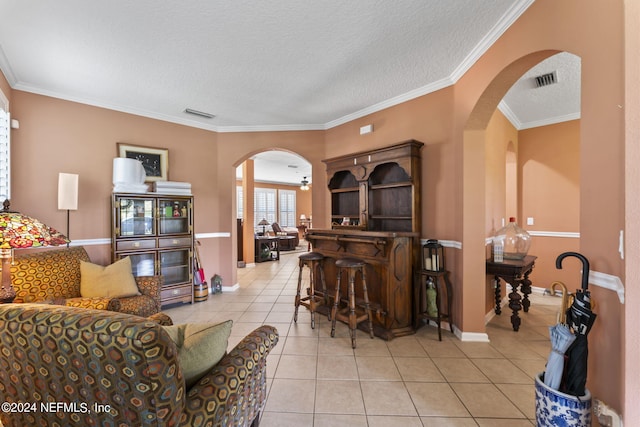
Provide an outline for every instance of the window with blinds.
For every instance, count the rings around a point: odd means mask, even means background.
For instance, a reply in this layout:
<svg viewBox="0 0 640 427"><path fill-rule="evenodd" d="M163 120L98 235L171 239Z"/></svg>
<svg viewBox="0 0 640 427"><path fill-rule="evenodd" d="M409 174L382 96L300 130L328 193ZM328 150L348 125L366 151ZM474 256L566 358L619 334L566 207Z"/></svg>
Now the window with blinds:
<svg viewBox="0 0 640 427"><path fill-rule="evenodd" d="M278 192L279 202L279 225L282 227L296 227L296 191L288 190L281 190Z"/></svg>
<svg viewBox="0 0 640 427"><path fill-rule="evenodd" d="M258 223L264 218L270 223L277 222L283 227L296 227L296 191L288 190L278 190L271 188L256 188L254 190L254 227L258 227ZM241 186L237 186L238 214L238 218L242 218L242 201L243 195Z"/></svg>
<svg viewBox="0 0 640 427"><path fill-rule="evenodd" d="M254 226L257 227L259 222L263 219L266 219L270 224L276 221L277 210L276 199L276 190L268 188L254 188Z"/></svg>
<svg viewBox="0 0 640 427"><path fill-rule="evenodd" d="M243 206L243 187L241 186L236 186L237 206L237 218L240 219L244 219Z"/></svg>
<svg viewBox="0 0 640 427"><path fill-rule="evenodd" d="M9 113L5 105L3 105L2 98L0 98L0 203L6 199L10 199L10 120Z"/></svg>

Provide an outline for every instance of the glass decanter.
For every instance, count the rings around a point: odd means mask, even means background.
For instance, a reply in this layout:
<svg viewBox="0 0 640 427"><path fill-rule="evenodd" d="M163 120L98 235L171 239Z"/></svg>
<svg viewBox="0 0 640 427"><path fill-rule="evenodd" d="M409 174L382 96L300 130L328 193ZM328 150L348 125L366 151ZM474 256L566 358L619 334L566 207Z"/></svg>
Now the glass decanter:
<svg viewBox="0 0 640 427"><path fill-rule="evenodd" d="M531 244L531 237L528 232L517 225L515 217L510 217L509 222L506 226L497 231L496 235L493 238L494 245L502 246L503 254L503 259L519 260L523 259L527 254Z"/></svg>

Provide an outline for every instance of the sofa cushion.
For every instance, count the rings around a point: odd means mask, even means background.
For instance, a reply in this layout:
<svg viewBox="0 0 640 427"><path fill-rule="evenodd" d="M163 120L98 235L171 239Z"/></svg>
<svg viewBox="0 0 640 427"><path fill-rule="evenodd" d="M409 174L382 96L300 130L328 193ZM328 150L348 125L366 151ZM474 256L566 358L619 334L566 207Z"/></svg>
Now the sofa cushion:
<svg viewBox="0 0 640 427"><path fill-rule="evenodd" d="M130 257L126 257L108 266L103 266L90 263L91 262L81 261L80 266L81 277L80 292L82 297L109 297L114 298L140 295L135 279L132 273Z"/></svg>
<svg viewBox="0 0 640 427"><path fill-rule="evenodd" d="M165 330L176 344L178 351L178 360L183 372L187 389L191 388L197 381L214 367L223 357L226 353L229 338L233 321L229 320L224 322L215 324L209 323L179 324L181 325L164 326Z"/></svg>

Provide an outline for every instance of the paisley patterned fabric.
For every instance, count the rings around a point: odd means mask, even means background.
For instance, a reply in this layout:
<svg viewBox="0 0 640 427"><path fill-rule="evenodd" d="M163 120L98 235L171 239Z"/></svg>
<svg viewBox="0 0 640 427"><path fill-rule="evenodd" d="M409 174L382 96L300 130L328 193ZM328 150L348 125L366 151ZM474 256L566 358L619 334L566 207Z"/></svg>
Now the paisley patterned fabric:
<svg viewBox="0 0 640 427"><path fill-rule="evenodd" d="M12 277L12 284L17 294L14 302L30 302L51 300L55 298L73 298L80 297L80 260L90 262L88 255L83 247L71 247L71 248L37 251L39 252L29 251L16 253L11 269Z"/></svg>
<svg viewBox="0 0 640 427"><path fill-rule="evenodd" d="M267 356L277 343L279 336L277 330L271 326L265 325L255 330L245 338L214 367L210 373L206 375L188 391L186 405L182 415L180 424L184 426L249 426L260 413L266 400L266 368ZM206 408L204 414L201 408Z"/></svg>
<svg viewBox="0 0 640 427"><path fill-rule="evenodd" d="M163 326L172 326L173 322L170 316L169 316L164 313L156 313L146 318L153 321Z"/></svg>
<svg viewBox="0 0 640 427"><path fill-rule="evenodd" d="M176 425L184 406L184 380L177 362L175 345L161 327L155 322L133 316L111 312L41 304L8 304L0 306L1 351L0 356L0 398L3 402L36 404L35 410L2 411L0 417L4 426L119 426ZM68 404L67 409L48 411L42 409L41 402L63 402Z"/></svg>
<svg viewBox="0 0 640 427"><path fill-rule="evenodd" d="M127 313L147 317L160 311L160 288L162 284L162 276L137 277L136 281L142 295L126 298L82 298L80 292L80 261L90 262L89 256L83 246L34 252L30 251L18 253L15 258L11 268L12 276L12 283L17 295L14 302L46 302L77 307L100 309Z"/></svg>
<svg viewBox="0 0 640 427"><path fill-rule="evenodd" d="M6 304L0 306L0 393L0 399L11 404L38 404L36 411L1 411L0 418L5 427L35 425L59 426L248 426L258 416L264 405L266 394L266 357L278 341L277 329L264 325L247 336L192 388L186 392L181 369L178 364L176 347L163 328L154 321L124 314L62 306L31 304ZM54 401L60 410L42 411L40 404Z"/></svg>
<svg viewBox="0 0 640 427"><path fill-rule="evenodd" d="M147 317L153 314L160 312L161 307L160 298L160 291L163 281L163 276L140 276L135 278L141 295L124 298L118 298L120 303L119 308L115 311Z"/></svg>

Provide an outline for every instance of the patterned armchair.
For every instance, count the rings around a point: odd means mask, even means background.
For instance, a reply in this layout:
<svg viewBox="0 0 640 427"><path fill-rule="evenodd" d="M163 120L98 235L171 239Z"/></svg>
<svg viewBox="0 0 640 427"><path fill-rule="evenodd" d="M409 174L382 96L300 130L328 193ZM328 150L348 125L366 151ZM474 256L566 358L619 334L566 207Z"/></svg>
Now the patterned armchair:
<svg viewBox="0 0 640 427"><path fill-rule="evenodd" d="M41 304L0 304L0 347L0 398L4 403L0 418L5 427L46 425L61 426L238 426L257 425L266 397L266 357L279 340L276 328L264 325L247 336L190 389L186 390L182 370L178 362L176 346L160 325L147 319L120 313Z"/></svg>
<svg viewBox="0 0 640 427"><path fill-rule="evenodd" d="M84 246L67 248L38 251L25 251L16 254L11 270L12 276L12 283L17 295L14 302L26 303L31 302L46 302L70 306L114 311L147 317L160 312L160 290L162 283L162 276L137 277L136 281L141 295L124 298L89 298L81 297L80 288L80 261L91 262Z"/></svg>

